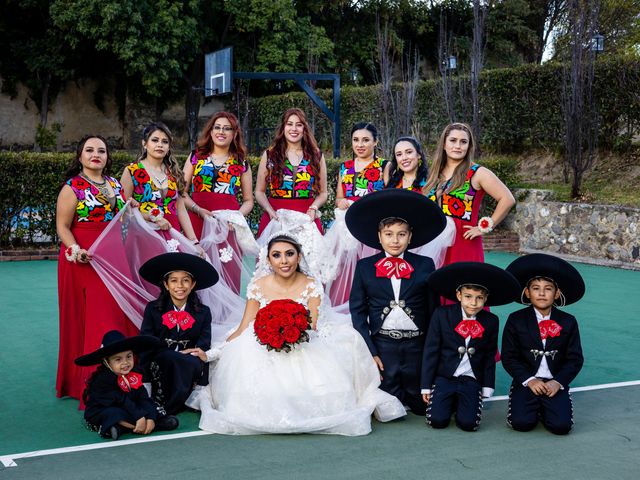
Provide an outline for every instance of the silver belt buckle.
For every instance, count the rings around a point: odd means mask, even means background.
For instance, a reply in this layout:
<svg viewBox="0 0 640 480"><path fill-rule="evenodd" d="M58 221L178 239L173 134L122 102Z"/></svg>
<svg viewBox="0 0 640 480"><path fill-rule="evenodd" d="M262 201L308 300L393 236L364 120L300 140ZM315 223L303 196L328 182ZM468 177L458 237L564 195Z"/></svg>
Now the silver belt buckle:
<svg viewBox="0 0 640 480"><path fill-rule="evenodd" d="M389 337L393 339L402 339L403 337L403 333L397 330L389 330L388 333L389 333Z"/></svg>

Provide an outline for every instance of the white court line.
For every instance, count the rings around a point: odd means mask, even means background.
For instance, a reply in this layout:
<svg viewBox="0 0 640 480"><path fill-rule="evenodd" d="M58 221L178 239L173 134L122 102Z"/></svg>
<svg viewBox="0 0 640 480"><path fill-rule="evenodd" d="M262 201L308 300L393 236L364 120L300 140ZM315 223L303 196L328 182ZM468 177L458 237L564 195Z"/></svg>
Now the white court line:
<svg viewBox="0 0 640 480"><path fill-rule="evenodd" d="M67 453L123 446L135 444L154 442L207 435L211 435L212 432L197 431L174 434L170 434L159 436L90 444L52 449L20 453L0 456L0 461L4 467L17 467L15 460L24 458L37 457ZM632 381L612 383L580 387L571 388L571 392L589 391L640 385L640 380ZM496 396L485 400L485 402L494 401L507 400L509 396Z"/></svg>

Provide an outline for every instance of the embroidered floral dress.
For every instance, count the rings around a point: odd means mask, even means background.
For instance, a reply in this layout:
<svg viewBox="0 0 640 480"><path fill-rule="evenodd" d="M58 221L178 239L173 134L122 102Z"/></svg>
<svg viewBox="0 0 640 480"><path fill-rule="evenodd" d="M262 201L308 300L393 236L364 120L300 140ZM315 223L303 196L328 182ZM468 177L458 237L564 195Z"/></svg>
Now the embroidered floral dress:
<svg viewBox="0 0 640 480"><path fill-rule="evenodd" d="M424 185L426 185L426 179L422 179L417 187L412 183L409 187L405 188L406 190L413 191L418 193L422 193L422 188L423 190ZM402 177L398 183L399 184L396 184L395 188L403 188L403 182Z"/></svg>
<svg viewBox="0 0 640 480"><path fill-rule="evenodd" d="M191 182L190 193L193 200L197 205L210 211L225 210L239 210L238 197L241 193L241 183L242 175L248 170L247 166L231 156L220 166L215 165L212 155L199 155L196 151L189 160L193 167L193 173ZM201 239L203 224L202 217L192 212L188 212L197 238Z"/></svg>
<svg viewBox="0 0 640 480"><path fill-rule="evenodd" d="M471 240L464 239L465 226L476 226L478 222L479 210L484 194L484 190L475 190L471 180L481 166L477 164L471 166L467 174L465 182L461 187L447 192L450 181L439 187L442 192L438 199L437 188L432 189L428 194L429 198L440 205L444 214L450 217L454 220L456 228L456 237L453 245L447 249L444 265L460 261L484 261L484 255L481 235Z"/></svg>
<svg viewBox="0 0 640 480"><path fill-rule="evenodd" d="M157 207L162 210L166 218L175 229L180 230L179 221L177 215L177 202L179 195L177 191L176 180L171 174L168 174L168 183L166 189L161 189L156 185L144 166L141 162L129 164L127 169L131 175L133 186L133 190L132 197L140 203L139 208L141 212L146 213Z"/></svg>
<svg viewBox="0 0 640 480"><path fill-rule="evenodd" d="M313 185L317 181L316 174L313 170L308 159L302 159L298 166L293 166L288 158L285 158L284 164L282 170L282 180L280 181L276 178L269 178L266 191L269 202L274 210L283 209L287 209L305 213L314 200L313 191ZM260 235L271 219L265 211L260 220L258 234ZM316 225L322 233L322 226L320 220L316 218Z"/></svg>
<svg viewBox="0 0 640 480"><path fill-rule="evenodd" d="M383 171L387 161L381 158L376 158L359 172L355 171L355 159L348 160L343 163L340 168L340 180L344 198L351 200L355 200L375 191L384 189Z"/></svg>
<svg viewBox="0 0 640 480"><path fill-rule="evenodd" d="M379 389L379 373L362 338L351 326L350 317L346 316L337 324L335 314L324 314L321 307L316 331L309 331L310 341L298 345L290 352L269 351L257 341L252 321L239 337L224 345L219 360L211 366L209 387L199 392L191 405L202 410L200 428L211 432L227 434L293 433L316 433L350 435L363 435L371 432L371 415L375 409L379 419L386 421L405 415L405 410L396 398ZM295 301L306 307L312 297L322 297L322 285L311 280ZM272 301L264 295L258 283L252 281L247 288L247 298L258 302L261 308Z"/></svg>
<svg viewBox="0 0 640 480"><path fill-rule="evenodd" d="M103 336L108 330L118 329L127 336L136 335L139 331L126 317L111 294L90 264L67 262L65 255L65 245L61 246L58 263L59 349L56 388L58 397L68 396L81 399L86 380L96 368L79 367L73 362L76 358L99 348ZM105 177L106 182L110 185L115 197L109 199L92 183L79 175L70 179L66 183L72 190L77 200L71 231L77 244L84 249L89 249L123 205L122 187L119 181L110 177Z"/></svg>

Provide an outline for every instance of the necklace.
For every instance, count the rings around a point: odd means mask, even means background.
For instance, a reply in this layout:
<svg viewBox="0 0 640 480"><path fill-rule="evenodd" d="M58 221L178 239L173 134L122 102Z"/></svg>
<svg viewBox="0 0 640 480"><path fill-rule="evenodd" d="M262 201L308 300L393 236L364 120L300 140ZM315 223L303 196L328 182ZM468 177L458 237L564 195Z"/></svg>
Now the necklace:
<svg viewBox="0 0 640 480"><path fill-rule="evenodd" d="M302 160L303 158L304 153L301 149L299 155L298 153L294 151L292 152L289 150L287 150L287 157L292 166L298 166ZM289 155L290 155L291 152L296 157L295 163L294 163Z"/></svg>
<svg viewBox="0 0 640 480"><path fill-rule="evenodd" d="M153 169L149 166L145 166L145 168L148 172L152 178L152 179L158 188L161 188L162 184L167 180L167 173L166 175L163 171L163 177L158 177L157 174L157 169L153 168Z"/></svg>
<svg viewBox="0 0 640 480"><path fill-rule="evenodd" d="M113 198L115 195L111 191L108 185L107 179L103 177L103 181L100 183L95 181L91 179L83 173L81 173L80 176L98 189L101 194L108 199Z"/></svg>
<svg viewBox="0 0 640 480"><path fill-rule="evenodd" d="M217 169L221 168L228 160L231 157L228 153L220 157L216 156L212 154L209 157L211 160L212 165ZM221 158L224 160L219 164L215 162L219 162L219 158Z"/></svg>

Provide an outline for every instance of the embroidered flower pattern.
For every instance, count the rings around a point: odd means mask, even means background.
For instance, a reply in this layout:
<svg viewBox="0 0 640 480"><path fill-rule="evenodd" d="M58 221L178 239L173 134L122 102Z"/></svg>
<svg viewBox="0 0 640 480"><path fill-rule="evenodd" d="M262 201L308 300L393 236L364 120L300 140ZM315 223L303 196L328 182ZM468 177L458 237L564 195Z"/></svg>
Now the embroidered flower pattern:
<svg viewBox="0 0 640 480"><path fill-rule="evenodd" d="M119 181L110 177L105 177L111 186L115 194L116 200L115 207L112 207L107 197L98 190L99 189L78 175L70 179L66 182L72 189L78 201L76 207L77 222L103 222L110 221L115 215L124 205L124 199L121 192L122 187Z"/></svg>
<svg viewBox="0 0 640 480"><path fill-rule="evenodd" d="M351 159L344 162L340 168L340 176L343 193L345 198L362 197L375 191L384 189L383 170L386 160L381 158L377 158L359 172L355 171L355 160Z"/></svg>
<svg viewBox="0 0 640 480"><path fill-rule="evenodd" d="M241 175L248 170L246 166L241 164L236 158L229 157L225 163L219 167L215 165L212 157L200 158L196 155L191 156L191 162L193 166L193 175L192 179L191 192L211 192L227 194L235 196L238 194L241 184Z"/></svg>
<svg viewBox="0 0 640 480"><path fill-rule="evenodd" d="M134 188L132 197L140 203L140 212L147 213L155 207L163 208L164 214L176 214L176 205L178 197L176 182L173 176L169 174L166 193L163 197L162 191L156 186L141 162L128 165L127 168L131 175Z"/></svg>
<svg viewBox="0 0 640 480"><path fill-rule="evenodd" d="M287 158L282 170L283 177L280 185L277 184L277 179L272 178L269 184L270 196L274 198L298 199L305 198L311 198L311 194L315 177L310 165L309 160L303 158L297 167L293 167Z"/></svg>
<svg viewBox="0 0 640 480"><path fill-rule="evenodd" d="M481 165L475 164L468 171L465 183L460 187L447 193L442 193L442 210L445 215L467 221L471 221L473 207L473 203L478 192L473 187L471 183L471 179ZM432 201L437 201L435 188L429 192L428 196ZM448 182L444 189L448 188L449 184Z"/></svg>

